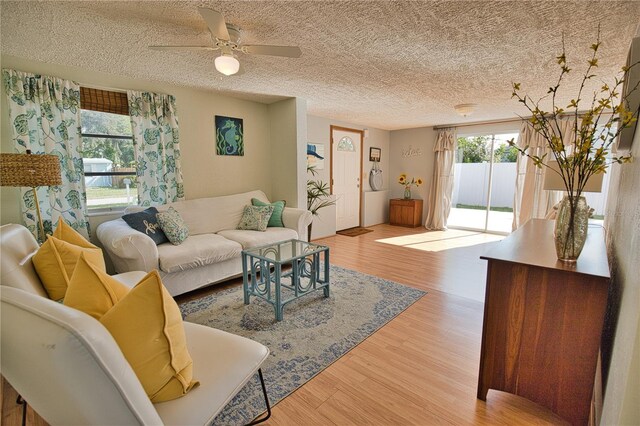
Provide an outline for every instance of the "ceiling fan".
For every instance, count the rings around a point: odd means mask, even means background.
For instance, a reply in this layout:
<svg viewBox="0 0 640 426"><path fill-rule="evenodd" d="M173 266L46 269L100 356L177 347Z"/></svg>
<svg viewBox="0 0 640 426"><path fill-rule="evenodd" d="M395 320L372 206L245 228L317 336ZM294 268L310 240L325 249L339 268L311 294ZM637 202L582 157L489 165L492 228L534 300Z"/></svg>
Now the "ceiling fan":
<svg viewBox="0 0 640 426"><path fill-rule="evenodd" d="M225 21L224 17L221 13L211 9L199 7L198 11L206 22L211 33L213 45L207 46L149 46L149 48L157 50L221 50L221 54L215 60L215 66L218 71L225 75L229 76L237 73L240 67L240 64L233 51L249 54L266 55L297 58L301 56L302 52L300 48L296 46L252 45L242 45L240 38L240 28Z"/></svg>

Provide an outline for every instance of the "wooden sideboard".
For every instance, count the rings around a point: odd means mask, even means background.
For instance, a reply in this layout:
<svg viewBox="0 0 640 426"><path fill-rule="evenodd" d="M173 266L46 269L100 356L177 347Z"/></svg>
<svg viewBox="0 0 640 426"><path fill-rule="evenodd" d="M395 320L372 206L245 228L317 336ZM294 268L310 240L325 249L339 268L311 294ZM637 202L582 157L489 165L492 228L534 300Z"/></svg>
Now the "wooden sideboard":
<svg viewBox="0 0 640 426"><path fill-rule="evenodd" d="M391 225L395 225L411 227L417 227L422 225L423 200L419 199L390 199L389 212L389 221Z"/></svg>
<svg viewBox="0 0 640 426"><path fill-rule="evenodd" d="M590 226L584 250L575 264L567 264L557 260L552 234L554 221L532 219L480 258L488 260L487 278L479 378L476 397L485 401L489 389L501 390L524 397L549 409L575 425L588 425L598 355L604 321L610 277L603 228Z"/></svg>

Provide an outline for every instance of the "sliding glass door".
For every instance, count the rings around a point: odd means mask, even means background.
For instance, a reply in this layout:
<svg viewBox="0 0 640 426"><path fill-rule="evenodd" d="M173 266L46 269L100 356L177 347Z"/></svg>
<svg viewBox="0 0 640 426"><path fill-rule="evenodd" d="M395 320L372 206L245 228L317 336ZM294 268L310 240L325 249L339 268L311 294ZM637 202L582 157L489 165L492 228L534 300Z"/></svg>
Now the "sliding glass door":
<svg viewBox="0 0 640 426"><path fill-rule="evenodd" d="M478 230L486 232L507 233L511 232L513 217L513 201L515 189L517 151L509 146L507 141L518 137L517 133L474 135L459 137L457 141L458 145L454 175L454 189L452 197L452 207L447 223L448 227Z"/></svg>

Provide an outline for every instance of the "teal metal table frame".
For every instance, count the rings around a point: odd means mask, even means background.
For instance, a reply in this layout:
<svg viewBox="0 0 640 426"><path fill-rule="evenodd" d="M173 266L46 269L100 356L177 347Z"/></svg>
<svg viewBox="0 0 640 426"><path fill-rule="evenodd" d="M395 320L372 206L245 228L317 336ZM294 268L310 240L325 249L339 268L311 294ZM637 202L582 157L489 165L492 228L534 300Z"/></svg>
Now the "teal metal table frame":
<svg viewBox="0 0 640 426"><path fill-rule="evenodd" d="M329 251L328 247L293 239L258 247L242 250L243 284L244 304L249 305L251 296L259 297L274 306L276 321L281 321L283 317L283 309L285 305L309 293L322 289L326 298L330 297L330 274ZM288 290L289 298L283 299L283 289ZM289 278L289 283L282 282ZM290 270L282 270L288 266Z"/></svg>

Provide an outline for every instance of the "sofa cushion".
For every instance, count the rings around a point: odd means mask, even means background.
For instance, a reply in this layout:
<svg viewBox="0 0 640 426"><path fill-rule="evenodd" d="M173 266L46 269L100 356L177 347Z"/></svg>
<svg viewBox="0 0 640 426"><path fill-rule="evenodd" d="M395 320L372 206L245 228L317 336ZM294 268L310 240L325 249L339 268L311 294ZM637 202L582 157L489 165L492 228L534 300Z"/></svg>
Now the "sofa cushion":
<svg viewBox="0 0 640 426"><path fill-rule="evenodd" d="M266 206L270 205L274 207L274 209L267 226L270 227L284 227L282 216L284 209L286 205L286 201L276 201L272 203L267 203L262 201L255 198L251 198L252 205L257 206Z"/></svg>
<svg viewBox="0 0 640 426"><path fill-rule="evenodd" d="M254 230L264 232L267 228L269 220L273 213L274 209L273 205L257 206L248 205L244 207L242 218L236 228L240 230Z"/></svg>
<svg viewBox="0 0 640 426"><path fill-rule="evenodd" d="M53 235L49 236L32 259L35 269L46 290L49 297L53 300L59 300L64 298L69 282L81 253L85 253L86 259L101 270L106 271L102 250L88 241L64 221L60 219Z"/></svg>
<svg viewBox="0 0 640 426"><path fill-rule="evenodd" d="M182 218L178 211L171 207L169 207L165 212L159 212L156 216L161 228L171 243L175 245L180 245L186 240L189 235L189 229Z"/></svg>
<svg viewBox="0 0 640 426"><path fill-rule="evenodd" d="M264 245L276 242L298 238L297 231L287 228L275 228L267 228L265 232L246 230L226 230L218 232L218 235L237 242L241 244L243 249Z"/></svg>
<svg viewBox="0 0 640 426"><path fill-rule="evenodd" d="M55 230L52 235L57 238L64 241L75 245L84 247L86 243L94 247L96 247L89 243L87 239L64 220L61 215L58 220Z"/></svg>
<svg viewBox="0 0 640 426"><path fill-rule="evenodd" d="M124 298L131 289L127 286L94 266L87 261L84 254L81 254L69 283L63 304L86 313L98 320L120 300Z"/></svg>
<svg viewBox="0 0 640 426"><path fill-rule="evenodd" d="M152 238L154 242L158 245L169 241L167 237L159 225L157 217L158 211L155 207L150 207L142 211L123 215L122 218L130 227Z"/></svg>
<svg viewBox="0 0 640 426"><path fill-rule="evenodd" d="M239 194L187 200L175 202L164 206L157 206L158 210L161 212L170 206L174 207L180 214L188 227L190 235L195 235L212 233L216 233L221 230L235 228L240 221L243 211L245 205L251 204L251 199L254 198L267 202L268 200L265 194L261 191L257 190Z"/></svg>
<svg viewBox="0 0 640 426"><path fill-rule="evenodd" d="M183 396L199 383L193 379L193 362L188 350L180 309L175 301L163 286L158 272L154 270L148 274L125 296L99 319L111 334L136 374L147 394L153 403L171 400Z"/></svg>
<svg viewBox="0 0 640 426"><path fill-rule="evenodd" d="M201 266L217 263L240 255L242 247L238 242L232 241L216 234L204 234L200 235L193 235L186 239L181 245L175 246L171 244L163 244L158 246L158 250L160 269L165 272L169 273L191 269Z"/></svg>

